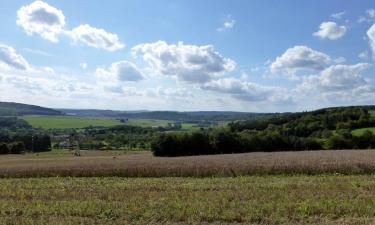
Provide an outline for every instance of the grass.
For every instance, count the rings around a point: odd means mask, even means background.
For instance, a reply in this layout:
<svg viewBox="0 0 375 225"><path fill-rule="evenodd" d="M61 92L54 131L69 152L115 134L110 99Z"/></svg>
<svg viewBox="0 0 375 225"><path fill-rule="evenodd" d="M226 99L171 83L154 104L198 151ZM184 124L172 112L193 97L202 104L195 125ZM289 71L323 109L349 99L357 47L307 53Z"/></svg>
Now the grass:
<svg viewBox="0 0 375 225"><path fill-rule="evenodd" d="M352 134L356 136L360 136L363 135L364 132L369 131L373 133L374 135L375 133L375 127L370 127L372 128L362 128L356 129L352 131Z"/></svg>
<svg viewBox="0 0 375 225"><path fill-rule="evenodd" d="M373 133L374 135L375 133L375 127L372 127L368 128L364 128L354 129L352 132L352 134L356 136L359 136L363 135L364 132L369 131ZM371 117L375 118L375 111L369 111L369 112L371 116Z"/></svg>
<svg viewBox="0 0 375 225"><path fill-rule="evenodd" d="M50 129L57 128L61 129L78 128L82 128L90 126L100 126L107 127L119 125L124 124L119 121L114 119L94 118L90 118L70 116L24 116L20 118L25 120L34 127L39 128Z"/></svg>
<svg viewBox="0 0 375 225"><path fill-rule="evenodd" d="M125 124L134 126L147 127L151 127L155 126L166 127L168 126L168 123L172 123L173 121L166 120L162 120L146 119L129 119Z"/></svg>
<svg viewBox="0 0 375 225"><path fill-rule="evenodd" d="M84 177L107 176L130 177L227 177L233 176L282 174L286 175L305 174L370 174L375 173L375 150L370 150L311 151L297 152L281 152L265 153L266 152L221 155L180 157L169 158L165 157L155 157L149 152L102 151L82 151L82 157L74 157L72 153L68 151L56 150L55 152L34 154L0 156L0 177L36 177L67 176Z"/></svg>
<svg viewBox="0 0 375 225"><path fill-rule="evenodd" d="M125 124L134 126L147 127L168 127L169 122L170 123L172 123L175 121L167 120L163 120L145 119L129 119ZM192 123L182 123L181 126L182 124L181 130L188 131L192 131L200 129L198 128L196 124Z"/></svg>
<svg viewBox="0 0 375 225"><path fill-rule="evenodd" d="M329 175L321 176L300 176L253 176L229 178L131 178L107 177L85 178L30 178L0 179L0 224L6 224L375 224L375 180L373 175L342 176Z"/></svg>

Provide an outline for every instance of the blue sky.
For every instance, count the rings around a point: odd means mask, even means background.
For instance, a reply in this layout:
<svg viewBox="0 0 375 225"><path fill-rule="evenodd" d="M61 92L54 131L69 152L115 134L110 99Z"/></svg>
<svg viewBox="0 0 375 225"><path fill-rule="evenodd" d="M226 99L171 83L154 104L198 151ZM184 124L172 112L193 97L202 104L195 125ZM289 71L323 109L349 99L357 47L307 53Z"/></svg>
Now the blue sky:
<svg viewBox="0 0 375 225"><path fill-rule="evenodd" d="M310 110L327 106L375 104L374 60L375 42L375 4L371 1L227 1L208 0L204 1L144 1L94 1L90 0L10 1L0 1L0 101L13 101L58 108L89 108L134 110L138 109L191 111L196 110L224 110L261 112Z"/></svg>

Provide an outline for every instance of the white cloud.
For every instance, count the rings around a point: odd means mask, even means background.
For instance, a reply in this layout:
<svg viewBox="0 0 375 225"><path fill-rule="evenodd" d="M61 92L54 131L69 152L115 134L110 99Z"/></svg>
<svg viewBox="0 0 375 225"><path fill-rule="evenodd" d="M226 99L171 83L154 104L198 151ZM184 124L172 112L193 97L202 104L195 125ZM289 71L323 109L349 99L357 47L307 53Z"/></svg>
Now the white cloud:
<svg viewBox="0 0 375 225"><path fill-rule="evenodd" d="M229 78L224 78L216 80L211 81L202 85L201 88L205 90L209 90L221 93L225 93L229 94L233 97L241 100L253 102L268 101L272 102L281 100L283 98L287 99L287 95L283 92L287 92L283 89L278 87L266 86L261 85L254 83L245 81L231 77Z"/></svg>
<svg viewBox="0 0 375 225"><path fill-rule="evenodd" d="M62 31L65 24L65 17L62 11L55 8L49 5L43 1L38 0L28 5L24 6L19 9L17 13L17 24L23 28L28 35L31 35L35 33L40 35L44 38L50 41L54 42L58 42L58 36Z"/></svg>
<svg viewBox="0 0 375 225"><path fill-rule="evenodd" d="M334 22L324 22L320 24L319 31L318 31L312 34L322 39L336 40L344 36L347 30L348 29L344 26L339 26Z"/></svg>
<svg viewBox="0 0 375 225"><path fill-rule="evenodd" d="M43 67L42 69L43 71L48 73L51 74L55 74L55 70L53 68L49 67Z"/></svg>
<svg viewBox="0 0 375 225"><path fill-rule="evenodd" d="M83 43L89 46L97 48L101 48L110 51L115 51L121 49L125 47L120 41L118 35L113 33L108 32L103 29L92 27L90 25L86 24L85 25L81 25L75 28L70 32L69 31L69 36L75 41Z"/></svg>
<svg viewBox="0 0 375 225"><path fill-rule="evenodd" d="M319 93L332 92L346 93L350 92L359 88L362 90L367 89L371 86L369 84L360 73L365 70L369 67L369 64L363 63L353 65L333 65L322 71L319 75L315 75L304 77L303 82L297 88L302 92L308 92L315 91Z"/></svg>
<svg viewBox="0 0 375 225"><path fill-rule="evenodd" d="M228 15L223 22L222 26L217 29L218 31L222 31L226 30L231 29L235 26L236 20L233 19L231 15Z"/></svg>
<svg viewBox="0 0 375 225"><path fill-rule="evenodd" d="M21 70L26 70L30 68L29 64L21 55L17 54L16 50L13 47L5 45L0 45L0 62L5 64L10 67L13 68Z"/></svg>
<svg viewBox="0 0 375 225"><path fill-rule="evenodd" d="M107 80L113 82L120 81L118 82L134 81L132 82L138 81L143 79L143 75L142 74L137 67L133 63L126 61L120 61L118 62L112 63L110 67L108 69L102 68L97 68L96 73L97 77L102 78L100 79Z"/></svg>
<svg viewBox="0 0 375 225"><path fill-rule="evenodd" d="M375 60L375 22L369 29L367 32L367 36L369 40L369 43L373 53L373 57Z"/></svg>
<svg viewBox="0 0 375 225"><path fill-rule="evenodd" d="M362 23L365 22L370 23L374 21L375 17L375 9L367 9L365 13L365 15L359 17L357 21L358 23Z"/></svg>
<svg viewBox="0 0 375 225"><path fill-rule="evenodd" d="M87 67L88 66L86 62L82 62L84 63L80 63L80 67L83 69L86 69Z"/></svg>
<svg viewBox="0 0 375 225"><path fill-rule="evenodd" d="M313 71L319 71L324 69L328 65L332 62L331 58L327 55L321 52L317 51L305 46L294 46L294 47L287 49L281 56L277 57L275 61L270 65L271 72L274 73L280 72L284 73L285 72L289 74L293 74L298 71L302 71L306 70Z"/></svg>
<svg viewBox="0 0 375 225"><path fill-rule="evenodd" d="M364 51L358 54L359 59L360 58L363 59L367 59L368 57L368 51Z"/></svg>
<svg viewBox="0 0 375 225"><path fill-rule="evenodd" d="M337 13L331 14L331 17L335 19L340 19L347 13L344 11L342 11Z"/></svg>
<svg viewBox="0 0 375 225"><path fill-rule="evenodd" d="M66 35L75 41L92 47L104 49L110 51L115 51L121 49L125 46L119 39L118 35L107 31L103 29L93 27L87 24L77 26L77 27L72 30L65 29L65 17L62 11L49 5L45 1L37 0L36 1L19 9L17 13L17 24L23 28L28 35L39 34L44 38L52 42L58 42L59 36L63 34Z"/></svg>
<svg viewBox="0 0 375 225"><path fill-rule="evenodd" d="M366 12L367 16L370 18L375 18L375 9L367 9Z"/></svg>
<svg viewBox="0 0 375 225"><path fill-rule="evenodd" d="M214 49L212 45L201 46L191 45L186 45L180 42L176 45L172 44L170 45L163 41L159 41L154 43L149 43L138 45L132 48L132 52L135 56L139 54L142 55L143 60L154 70L163 75L172 76L176 77L181 80L194 83L203 83L208 81L227 72L233 71L237 65L233 60L224 57Z"/></svg>

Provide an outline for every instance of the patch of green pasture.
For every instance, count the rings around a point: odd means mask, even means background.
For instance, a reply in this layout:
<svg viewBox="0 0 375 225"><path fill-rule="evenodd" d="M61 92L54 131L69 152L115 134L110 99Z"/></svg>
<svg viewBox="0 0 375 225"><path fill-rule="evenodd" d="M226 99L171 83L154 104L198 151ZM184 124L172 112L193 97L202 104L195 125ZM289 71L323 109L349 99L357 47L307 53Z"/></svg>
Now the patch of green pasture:
<svg viewBox="0 0 375 225"><path fill-rule="evenodd" d="M168 126L168 123L172 123L174 121L167 120L163 120L145 119L130 119L124 123L127 125L137 126L144 127L156 127L154 126L160 127L164 127Z"/></svg>
<svg viewBox="0 0 375 225"><path fill-rule="evenodd" d="M369 131L373 133L374 135L375 133L375 127L370 127L372 128L364 128L354 129L352 132L352 134L356 136L360 136L367 131Z"/></svg>
<svg viewBox="0 0 375 225"><path fill-rule="evenodd" d="M107 127L119 125L124 124L117 120L113 119L97 118L91 118L71 116L22 116L21 118L25 120L34 127L38 128L51 129L55 128L58 129L81 128L92 126L100 126Z"/></svg>

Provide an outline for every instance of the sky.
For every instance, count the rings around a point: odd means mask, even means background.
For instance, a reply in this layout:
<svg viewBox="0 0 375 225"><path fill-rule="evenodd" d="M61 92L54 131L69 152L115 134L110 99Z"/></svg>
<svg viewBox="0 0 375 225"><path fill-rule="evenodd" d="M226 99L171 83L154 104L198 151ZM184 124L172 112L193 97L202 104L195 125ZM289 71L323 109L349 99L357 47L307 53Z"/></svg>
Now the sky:
<svg viewBox="0 0 375 225"><path fill-rule="evenodd" d="M17 102L55 108L78 108L128 110L218 111L269 112L302 111L334 106L375 104L375 3L370 0L323 0L309 1L287 0L240 0L228 1L207 0L203 1L193 0L129 0L125 1L109 0L105 1L93 0L48 0L42 1L0 0L0 101Z"/></svg>

